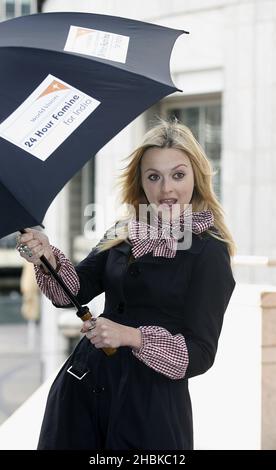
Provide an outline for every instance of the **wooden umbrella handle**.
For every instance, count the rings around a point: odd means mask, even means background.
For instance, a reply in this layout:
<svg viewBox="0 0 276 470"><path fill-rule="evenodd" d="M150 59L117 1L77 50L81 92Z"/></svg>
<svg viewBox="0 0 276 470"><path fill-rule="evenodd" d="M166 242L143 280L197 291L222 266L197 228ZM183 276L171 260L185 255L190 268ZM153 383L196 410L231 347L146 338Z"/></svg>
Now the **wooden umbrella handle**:
<svg viewBox="0 0 276 470"><path fill-rule="evenodd" d="M115 348L102 348L102 349L107 356L111 356L115 354L117 351L117 349ZM90 311L89 310L80 318L84 321L82 322L88 321L93 319L93 317Z"/></svg>

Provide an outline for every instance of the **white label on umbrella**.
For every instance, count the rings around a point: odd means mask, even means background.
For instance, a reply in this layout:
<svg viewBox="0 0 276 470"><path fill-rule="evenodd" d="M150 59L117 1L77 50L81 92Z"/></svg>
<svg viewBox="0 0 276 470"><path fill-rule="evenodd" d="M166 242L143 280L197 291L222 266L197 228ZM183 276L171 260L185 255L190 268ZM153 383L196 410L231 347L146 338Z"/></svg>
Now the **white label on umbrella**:
<svg viewBox="0 0 276 470"><path fill-rule="evenodd" d="M98 106L100 102L63 81L49 74L46 78L33 92L0 126L0 136L43 161L47 159L80 125Z"/></svg>
<svg viewBox="0 0 276 470"><path fill-rule="evenodd" d="M102 31L76 26L70 26L69 32L64 49L66 51L97 57L117 62L125 63L128 50L129 41L129 37L109 32Z"/></svg>

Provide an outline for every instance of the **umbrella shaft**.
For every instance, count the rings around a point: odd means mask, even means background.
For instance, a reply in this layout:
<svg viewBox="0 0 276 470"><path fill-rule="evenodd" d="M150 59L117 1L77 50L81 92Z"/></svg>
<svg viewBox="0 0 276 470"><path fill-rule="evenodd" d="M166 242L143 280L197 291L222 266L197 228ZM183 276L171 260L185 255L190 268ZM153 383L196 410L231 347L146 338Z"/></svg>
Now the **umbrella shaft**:
<svg viewBox="0 0 276 470"><path fill-rule="evenodd" d="M75 296L74 296L66 285L63 280L55 270L53 267L44 255L43 255L40 259L63 290L64 292L68 297L73 305L77 308L78 312L78 316L82 317L88 309L87 307L83 307L78 301Z"/></svg>

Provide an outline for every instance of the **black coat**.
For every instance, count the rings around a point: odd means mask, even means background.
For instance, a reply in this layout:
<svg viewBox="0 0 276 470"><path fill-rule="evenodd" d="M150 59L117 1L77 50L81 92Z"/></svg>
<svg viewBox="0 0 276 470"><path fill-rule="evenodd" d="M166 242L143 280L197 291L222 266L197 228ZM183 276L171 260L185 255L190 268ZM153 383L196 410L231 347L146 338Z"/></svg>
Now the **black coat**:
<svg viewBox="0 0 276 470"><path fill-rule="evenodd" d="M224 314L235 285L226 244L208 235L194 236L191 249L176 252L176 258L154 257L149 253L128 264L131 247L126 241L104 252L97 252L96 248L76 267L81 287L77 299L83 304L105 291L105 307L102 315L116 322L135 327L142 325L156 325L164 327L173 334L182 333L186 339L190 362L184 379L173 380L155 371L134 356L130 347L121 347L113 357L106 356L102 351L95 348L84 338L57 377L50 392L38 448L84 448L170 450L184 450L193 448L192 413L188 387L188 378L201 374L208 370L214 362ZM74 362L86 359L90 372L80 382L65 371Z"/></svg>

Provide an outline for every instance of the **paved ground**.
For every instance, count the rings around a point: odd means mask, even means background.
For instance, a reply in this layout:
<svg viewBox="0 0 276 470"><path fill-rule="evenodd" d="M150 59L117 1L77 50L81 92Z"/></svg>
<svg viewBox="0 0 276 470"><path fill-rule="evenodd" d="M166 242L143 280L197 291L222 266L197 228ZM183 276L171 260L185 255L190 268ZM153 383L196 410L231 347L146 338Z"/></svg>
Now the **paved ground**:
<svg viewBox="0 0 276 470"><path fill-rule="evenodd" d="M23 324L10 324L6 325L0 325L0 425L41 385L41 367L38 348L39 340L39 326Z"/></svg>

